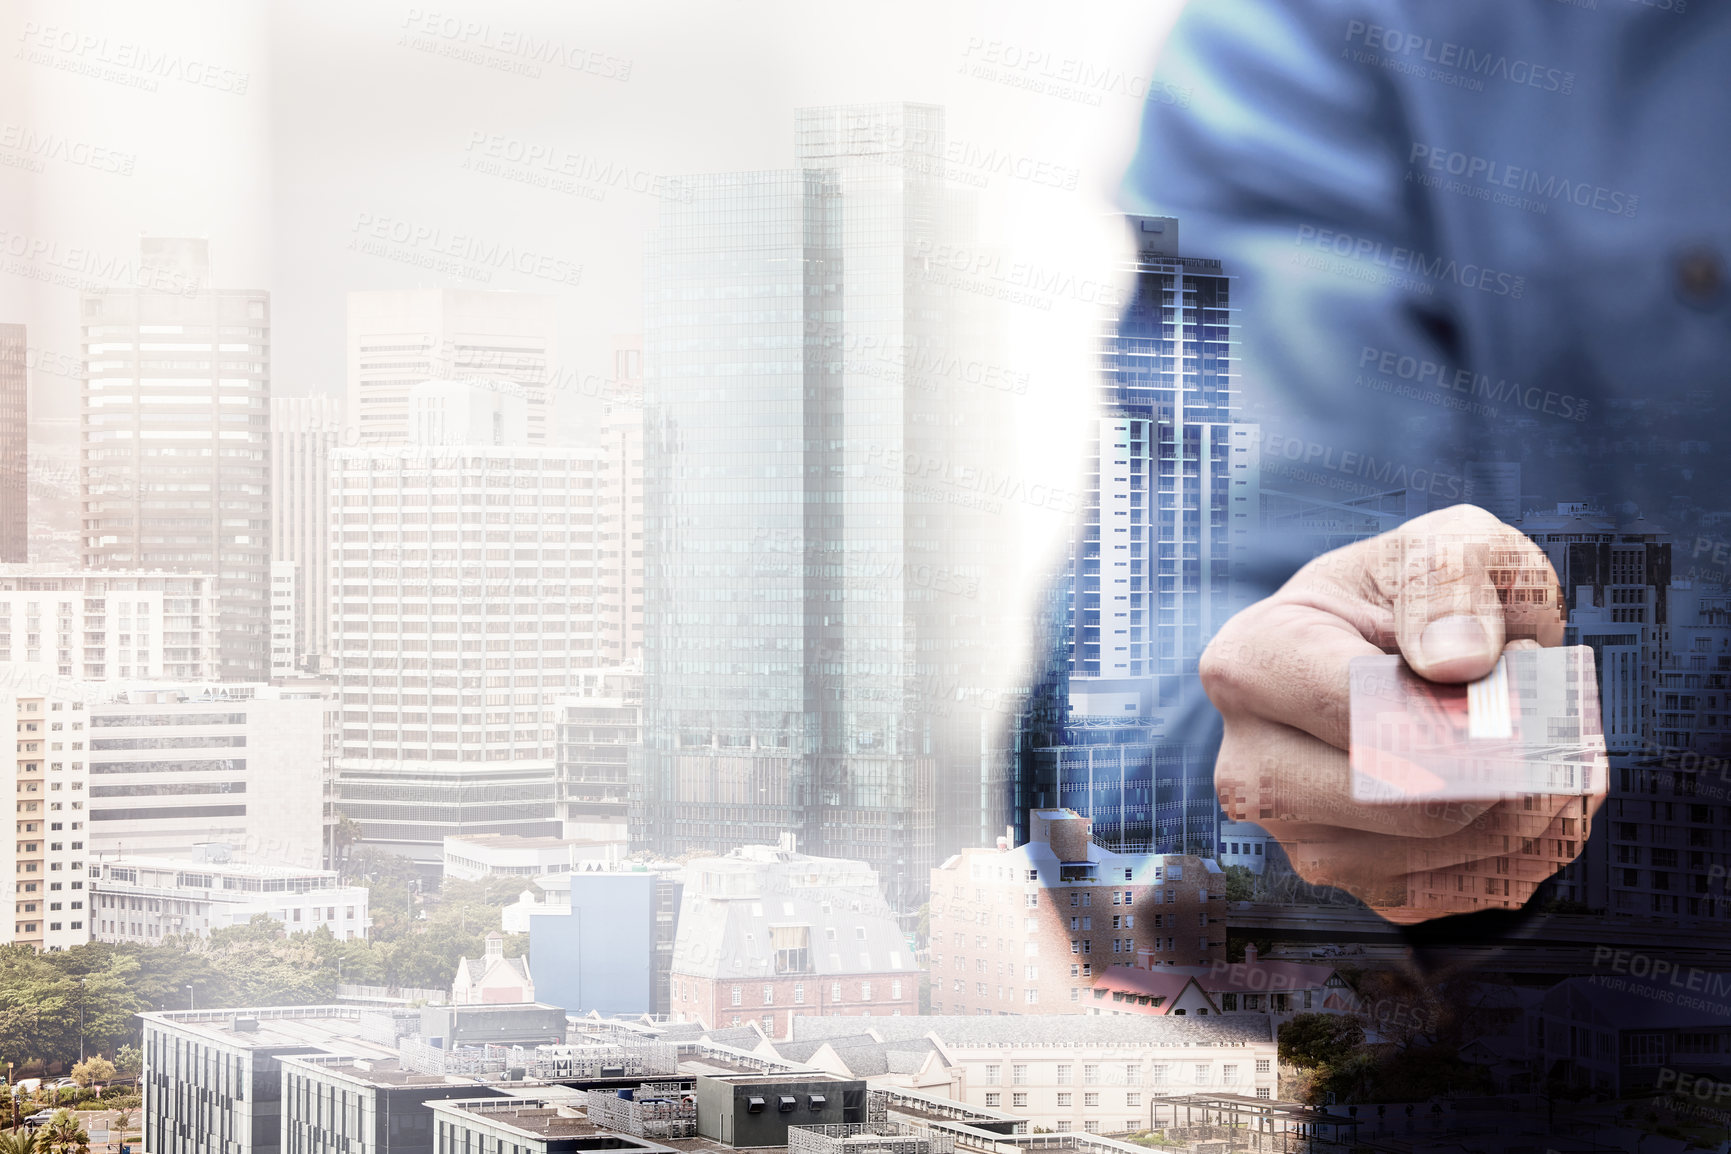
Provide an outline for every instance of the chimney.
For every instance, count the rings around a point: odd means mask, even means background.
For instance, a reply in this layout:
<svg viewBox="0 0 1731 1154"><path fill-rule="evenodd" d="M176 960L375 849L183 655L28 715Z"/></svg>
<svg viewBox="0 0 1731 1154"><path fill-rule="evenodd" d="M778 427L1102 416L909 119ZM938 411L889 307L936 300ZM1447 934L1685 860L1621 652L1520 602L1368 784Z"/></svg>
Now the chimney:
<svg viewBox="0 0 1731 1154"><path fill-rule="evenodd" d="M503 937L498 931L492 931L485 937L485 959L498 959L503 957Z"/></svg>
<svg viewBox="0 0 1731 1154"><path fill-rule="evenodd" d="M1258 950L1254 943L1248 943L1245 948L1244 955L1244 960L1247 965L1255 965L1258 960Z"/></svg>

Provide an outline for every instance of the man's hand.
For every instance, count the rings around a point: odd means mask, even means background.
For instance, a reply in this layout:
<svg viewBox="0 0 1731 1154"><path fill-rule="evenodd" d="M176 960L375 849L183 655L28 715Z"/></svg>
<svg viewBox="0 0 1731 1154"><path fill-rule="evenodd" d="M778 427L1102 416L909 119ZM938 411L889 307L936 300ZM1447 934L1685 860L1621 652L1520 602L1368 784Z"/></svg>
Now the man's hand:
<svg viewBox="0 0 1731 1154"><path fill-rule="evenodd" d="M1518 907L1555 871L1579 854L1602 795L1536 795L1471 802L1362 803L1353 800L1348 767L1349 729L1348 663L1357 656L1397 651L1417 674L1437 682L1466 682L1488 674L1506 646L1556 646L1563 640L1563 602L1556 574L1542 551L1518 531L1476 506L1460 505L1419 517L1396 530L1323 555L1301 569L1281 590L1230 619L1201 657L1201 683L1226 720L1216 770L1216 787L1228 818L1256 823L1278 840L1305 881L1347 889L1391 921L1411 922L1478 909Z"/></svg>

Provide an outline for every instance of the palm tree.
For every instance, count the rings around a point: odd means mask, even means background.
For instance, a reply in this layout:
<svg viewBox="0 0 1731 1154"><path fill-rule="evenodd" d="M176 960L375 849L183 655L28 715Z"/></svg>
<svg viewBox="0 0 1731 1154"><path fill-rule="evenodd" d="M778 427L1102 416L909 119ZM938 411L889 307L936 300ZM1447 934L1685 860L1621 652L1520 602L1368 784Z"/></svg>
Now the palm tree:
<svg viewBox="0 0 1731 1154"><path fill-rule="evenodd" d="M57 1113L40 1133L38 1154L89 1154L89 1135L71 1111L63 1109Z"/></svg>
<svg viewBox="0 0 1731 1154"><path fill-rule="evenodd" d="M37 1135L34 1131L20 1130L0 1132L0 1154L36 1154Z"/></svg>

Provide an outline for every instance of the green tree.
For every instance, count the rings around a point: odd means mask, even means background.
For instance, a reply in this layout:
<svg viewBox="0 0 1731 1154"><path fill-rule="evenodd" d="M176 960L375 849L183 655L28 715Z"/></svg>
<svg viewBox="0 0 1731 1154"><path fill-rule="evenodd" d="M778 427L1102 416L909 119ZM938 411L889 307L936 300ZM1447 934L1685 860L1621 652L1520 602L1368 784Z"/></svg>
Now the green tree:
<svg viewBox="0 0 1731 1154"><path fill-rule="evenodd" d="M0 1154L38 1154L36 1132L22 1129L14 1129L0 1134Z"/></svg>
<svg viewBox="0 0 1731 1154"><path fill-rule="evenodd" d="M89 1154L89 1135L71 1110L60 1110L39 1133L37 1146L38 1154Z"/></svg>
<svg viewBox="0 0 1731 1154"><path fill-rule="evenodd" d="M105 1084L114 1080L117 1070L114 1063L98 1055L86 1059L75 1064L70 1071L70 1075L76 1085L82 1088L97 1084Z"/></svg>
<svg viewBox="0 0 1731 1154"><path fill-rule="evenodd" d="M1225 876L1225 897L1228 902L1247 902L1253 900L1256 886L1256 877L1249 867L1241 864L1225 866L1222 872Z"/></svg>
<svg viewBox="0 0 1731 1154"><path fill-rule="evenodd" d="M119 1047L115 1054L114 1063L120 1076L128 1078L136 1078L142 1073L143 1054L139 1048L129 1043Z"/></svg>
<svg viewBox="0 0 1731 1154"><path fill-rule="evenodd" d="M1309 1069L1327 1070L1340 1064L1363 1045L1364 1029L1354 1016L1322 1013L1300 1013L1280 1027L1277 1043L1279 1058L1283 1063Z"/></svg>

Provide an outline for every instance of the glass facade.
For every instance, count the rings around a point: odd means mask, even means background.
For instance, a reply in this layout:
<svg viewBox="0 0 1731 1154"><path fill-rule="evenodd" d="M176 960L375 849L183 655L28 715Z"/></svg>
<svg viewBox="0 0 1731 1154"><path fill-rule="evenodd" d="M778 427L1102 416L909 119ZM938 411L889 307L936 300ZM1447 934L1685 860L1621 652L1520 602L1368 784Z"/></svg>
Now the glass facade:
<svg viewBox="0 0 1731 1154"><path fill-rule="evenodd" d="M633 794L645 844L665 852L775 842L782 831L798 832L807 852L871 861L898 907L917 906L939 855L1001 829L1004 799L996 730L981 718L992 610L981 586L984 553L1002 503L981 498L995 427L982 391L921 376L922 366L966 363L982 347L977 307L932 270L929 255L967 233L967 205L941 184L942 111L912 104L800 110L796 120L797 171L695 176L665 206L649 251L645 363L645 737Z"/></svg>
<svg viewBox="0 0 1731 1154"><path fill-rule="evenodd" d="M82 561L86 569L155 569L217 574L219 667L224 680L263 681L269 676L269 570L270 560L269 387L270 331L268 293L210 289L204 241L145 239L141 279L154 287L87 294L82 301L82 350L85 360L81 453L84 507Z"/></svg>

